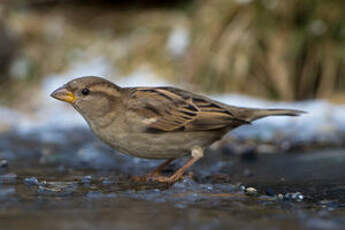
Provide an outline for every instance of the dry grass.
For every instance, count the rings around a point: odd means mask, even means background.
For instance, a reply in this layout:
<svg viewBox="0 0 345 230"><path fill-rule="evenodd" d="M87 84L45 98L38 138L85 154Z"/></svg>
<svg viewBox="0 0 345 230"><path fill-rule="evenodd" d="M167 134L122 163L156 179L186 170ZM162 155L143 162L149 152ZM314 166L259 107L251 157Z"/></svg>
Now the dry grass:
<svg viewBox="0 0 345 230"><path fill-rule="evenodd" d="M238 1L216 0L214 1L199 1L193 16L193 41L187 61L189 80L207 90L214 90L233 91L286 100L294 100L318 97L324 98L329 97L335 92L345 89L344 63L345 57L345 14L343 1L299 0L255 1L245 4L235 3Z"/></svg>

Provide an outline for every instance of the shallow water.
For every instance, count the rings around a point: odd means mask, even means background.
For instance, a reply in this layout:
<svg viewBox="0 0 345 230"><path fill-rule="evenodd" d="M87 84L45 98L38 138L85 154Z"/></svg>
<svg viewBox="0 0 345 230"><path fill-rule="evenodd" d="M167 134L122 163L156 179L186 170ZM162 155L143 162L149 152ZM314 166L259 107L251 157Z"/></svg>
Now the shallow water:
<svg viewBox="0 0 345 230"><path fill-rule="evenodd" d="M329 149L320 151L298 152L287 154L258 154L254 151L249 151L241 155L234 155L227 146L208 151L205 158L196 163L183 180L172 185L155 183L136 183L130 180L131 176L142 175L160 162L139 159L115 153L97 140L87 131L82 128L68 131L64 130L59 138L42 138L38 135L29 135L10 132L1 134L0 145L0 175L0 229L160 229L222 229L231 227L235 229L343 229L345 225L345 190L344 175L345 149ZM162 173L170 174L187 159L181 159L170 166Z"/></svg>

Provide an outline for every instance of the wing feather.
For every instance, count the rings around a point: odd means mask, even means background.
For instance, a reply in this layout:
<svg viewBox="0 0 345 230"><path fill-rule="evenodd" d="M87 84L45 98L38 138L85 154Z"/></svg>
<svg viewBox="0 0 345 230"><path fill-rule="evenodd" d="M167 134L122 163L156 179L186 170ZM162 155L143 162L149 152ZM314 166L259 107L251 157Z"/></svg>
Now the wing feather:
<svg viewBox="0 0 345 230"><path fill-rule="evenodd" d="M232 127L233 128L249 122L243 120L237 119L226 106L222 104L205 97L201 96L179 89L171 87L161 87L159 88L133 88L130 96L132 100L130 109L145 119L149 119L153 121L151 124L146 124L149 131L164 131L164 132L185 130L183 131L196 131L220 129L228 127Z"/></svg>

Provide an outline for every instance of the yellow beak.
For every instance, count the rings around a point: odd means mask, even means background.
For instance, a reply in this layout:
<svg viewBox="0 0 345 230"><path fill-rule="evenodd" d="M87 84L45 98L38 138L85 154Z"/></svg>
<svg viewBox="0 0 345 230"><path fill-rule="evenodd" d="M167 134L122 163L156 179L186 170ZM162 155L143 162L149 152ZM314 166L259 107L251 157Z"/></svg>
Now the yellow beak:
<svg viewBox="0 0 345 230"><path fill-rule="evenodd" d="M70 91L64 87L61 87L52 92L50 96L56 99L70 103L73 103L75 99L75 95Z"/></svg>

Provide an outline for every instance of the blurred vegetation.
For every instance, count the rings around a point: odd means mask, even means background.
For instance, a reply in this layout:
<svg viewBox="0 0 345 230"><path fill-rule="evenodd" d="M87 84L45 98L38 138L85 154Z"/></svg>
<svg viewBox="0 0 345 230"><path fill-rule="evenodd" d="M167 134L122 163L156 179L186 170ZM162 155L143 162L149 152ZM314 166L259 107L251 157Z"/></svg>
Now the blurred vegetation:
<svg viewBox="0 0 345 230"><path fill-rule="evenodd" d="M319 97L330 97L334 92L345 90L345 2L341 0L324 1L320 0L287 0L237 1L249 4L240 4L233 1L231 5L228 0L205 1L198 1L192 19L193 23L191 27L193 37L187 66L190 71L188 75L190 81L199 82L209 90L236 91L245 93L249 92L274 98L288 100L295 100Z"/></svg>
<svg viewBox="0 0 345 230"><path fill-rule="evenodd" d="M1 95L1 104L9 98L15 98L20 90L26 98L25 88L46 76L56 73L67 71L73 63L83 62L96 57L101 57L114 67L108 74L125 76L142 67L148 67L155 73L186 87L201 91L242 93L260 97L285 100L297 100L313 98L345 98L345 2L341 0L261 0L157 1L153 0L137 1L104 0L100 1L33 0L3 1L0 5L0 47L11 47L11 49L0 48L0 89L6 89L6 95ZM177 41L179 48L169 47L173 36L177 36Z"/></svg>

